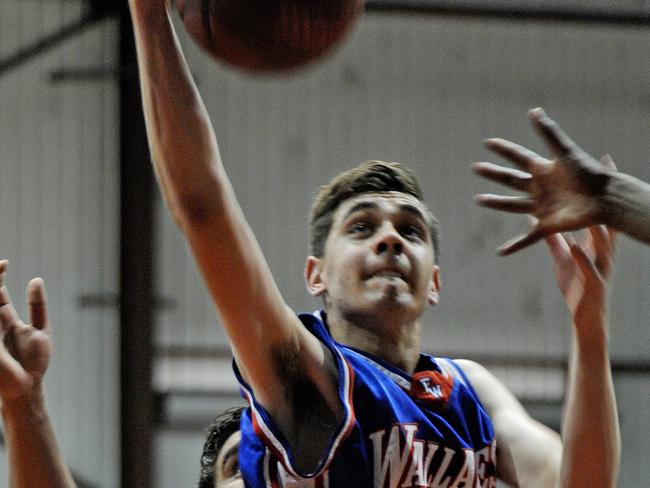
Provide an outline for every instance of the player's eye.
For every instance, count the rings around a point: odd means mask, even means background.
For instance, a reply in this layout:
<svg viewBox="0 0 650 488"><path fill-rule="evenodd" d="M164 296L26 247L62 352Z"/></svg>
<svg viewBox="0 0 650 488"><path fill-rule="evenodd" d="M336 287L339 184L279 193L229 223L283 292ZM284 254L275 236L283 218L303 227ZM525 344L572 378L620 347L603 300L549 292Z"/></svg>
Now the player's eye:
<svg viewBox="0 0 650 488"><path fill-rule="evenodd" d="M403 227L401 231L402 235L408 238L413 239L422 239L424 235L422 229L418 226L412 224L408 224Z"/></svg>
<svg viewBox="0 0 650 488"><path fill-rule="evenodd" d="M348 229L348 233L354 234L361 235L369 233L371 230L371 228L369 224L361 221L362 222L356 222L350 225Z"/></svg>
<svg viewBox="0 0 650 488"><path fill-rule="evenodd" d="M239 467L237 451L227 457L223 462L222 468L223 478L225 479L234 478L240 474Z"/></svg>

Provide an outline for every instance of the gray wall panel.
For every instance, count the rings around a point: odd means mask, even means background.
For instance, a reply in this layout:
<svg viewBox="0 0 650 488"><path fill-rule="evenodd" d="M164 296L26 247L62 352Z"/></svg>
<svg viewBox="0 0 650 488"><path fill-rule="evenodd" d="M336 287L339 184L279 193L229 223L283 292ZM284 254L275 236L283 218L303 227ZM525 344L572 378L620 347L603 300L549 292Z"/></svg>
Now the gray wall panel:
<svg viewBox="0 0 650 488"><path fill-rule="evenodd" d="M22 315L26 312L24 286L32 276L42 275L48 290L50 314L54 336L54 351L46 381L48 402L66 459L77 474L101 487L117 486L119 458L118 316L114 306L85 306L88 297L116 297L118 282L118 198L117 93L114 79L53 83L50 78L52 72L61 68L73 70L115 66L116 25L109 21L0 77L0 145L0 229L0 255L10 259L9 284ZM18 2L1 0L2 12L2 57L9 54L77 17L82 10L82 2ZM6 481L6 471L3 467L0 478Z"/></svg>
<svg viewBox="0 0 650 488"><path fill-rule="evenodd" d="M388 15L368 15L350 42L329 61L289 79L249 79L216 67L209 59L191 49L190 58L220 137L223 156L241 202L287 298L297 309L318 306L305 296L301 272L306 246L306 209L318 185L337 172L369 157L405 160L415 169L442 224L443 303L426 318L442 330L427 335L427 347L457 350L491 350L504 353L525 347L544 354L564 349L566 316L551 278L548 260L542 245L508 259L495 258L493 250L504 239L525 228L525 221L478 209L471 203L472 194L492 187L469 174L468 163L489 157L479 142L489 135L506 136L543 150L526 123L525 110L541 103L586 147L598 155L609 150L626 170L645 178L649 174L643 162L649 147L643 128L648 128L647 97L649 35L643 30L518 23L485 22ZM624 288L615 290L614 307L624 315L630 307L615 304L644 304L649 280L645 270L648 257L638 245L623 239L619 269L627 271ZM212 316L212 309L198 305L206 297L192 288L191 293L198 301L177 304L194 314L185 321L193 322L202 310ZM162 259L162 274L179 279L177 259ZM614 343L617 355L636 357L638 344L620 345ZM473 334L478 317L490 334ZM175 252L179 241L160 244ZM210 325L212 318L199 318L199 322ZM174 265L174 273L164 270Z"/></svg>
<svg viewBox="0 0 650 488"><path fill-rule="evenodd" d="M650 466L647 462L648 436L648 430L647 414L650 410L650 378L646 375L623 375L615 379L616 393L619 399L619 414L623 444L621 471L619 478L619 486L624 487L645 486L650 476Z"/></svg>
<svg viewBox="0 0 650 488"><path fill-rule="evenodd" d="M86 2L75 0L52 0L48 1L38 0L1 0L2 12L0 20L0 58L13 54L17 48L23 48L45 35L49 35L56 31L62 26L75 21L87 10Z"/></svg>
<svg viewBox="0 0 650 488"><path fill-rule="evenodd" d="M426 7L438 9L468 9L482 11L486 10L491 11L497 9L515 9L519 11L552 12L569 12L580 13L584 15L601 13L616 14L633 14L647 16L650 12L650 6L646 0L618 0L614 2L610 0L548 0L542 3L535 0L492 0L488 1L472 0L372 0L373 5L382 6L388 5L393 6L401 5L415 7Z"/></svg>

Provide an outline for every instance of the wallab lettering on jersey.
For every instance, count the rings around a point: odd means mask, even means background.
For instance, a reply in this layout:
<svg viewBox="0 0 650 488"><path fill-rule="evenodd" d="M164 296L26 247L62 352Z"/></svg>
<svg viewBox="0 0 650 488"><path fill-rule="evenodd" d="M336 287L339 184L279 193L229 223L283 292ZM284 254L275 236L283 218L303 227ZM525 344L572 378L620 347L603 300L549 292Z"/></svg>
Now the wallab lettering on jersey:
<svg viewBox="0 0 650 488"><path fill-rule="evenodd" d="M373 445L374 488L414 488L418 487L445 488L496 488L495 462L496 458L496 445L495 441L476 452L470 449L455 450L448 447L443 447L432 441L424 441L416 438L417 424L395 424L391 428L378 431L369 435Z"/></svg>
<svg viewBox="0 0 650 488"><path fill-rule="evenodd" d="M374 488L496 488L496 441L475 452L470 449L455 450L438 444L432 441L424 441L416 438L417 424L396 424L390 428L378 431L369 435L373 448ZM280 462L276 462L268 479L274 479L278 486L285 488L330 488L328 472L314 479L297 479L288 474Z"/></svg>

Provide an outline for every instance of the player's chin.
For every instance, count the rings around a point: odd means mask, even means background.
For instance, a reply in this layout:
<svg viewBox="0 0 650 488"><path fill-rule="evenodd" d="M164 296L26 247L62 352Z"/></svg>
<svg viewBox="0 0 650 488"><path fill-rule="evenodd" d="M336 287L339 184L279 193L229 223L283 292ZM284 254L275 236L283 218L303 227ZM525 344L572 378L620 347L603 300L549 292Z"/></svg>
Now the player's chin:
<svg viewBox="0 0 650 488"><path fill-rule="evenodd" d="M375 286L374 290L377 296L382 300L387 300L388 302L392 302L406 304L411 303L414 299L414 297L410 286L403 281L399 280L394 280L396 281L381 283Z"/></svg>
<svg viewBox="0 0 650 488"><path fill-rule="evenodd" d="M408 286L401 286L393 284L374 288L368 295L368 297L372 307L377 308L386 308L387 310L394 311L402 309L407 310L414 308L416 301Z"/></svg>

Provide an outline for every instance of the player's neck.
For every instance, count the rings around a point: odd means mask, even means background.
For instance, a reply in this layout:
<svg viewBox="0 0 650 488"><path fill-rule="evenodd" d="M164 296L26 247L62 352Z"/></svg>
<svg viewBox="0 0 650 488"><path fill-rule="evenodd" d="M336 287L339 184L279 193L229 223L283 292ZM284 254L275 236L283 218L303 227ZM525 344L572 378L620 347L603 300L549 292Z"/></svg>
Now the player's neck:
<svg viewBox="0 0 650 488"><path fill-rule="evenodd" d="M334 310L330 310L327 315L328 326L333 338L338 342L361 350L384 360L408 373L412 373L419 359L420 347L420 321L403 322L384 315L377 317L343 317Z"/></svg>

